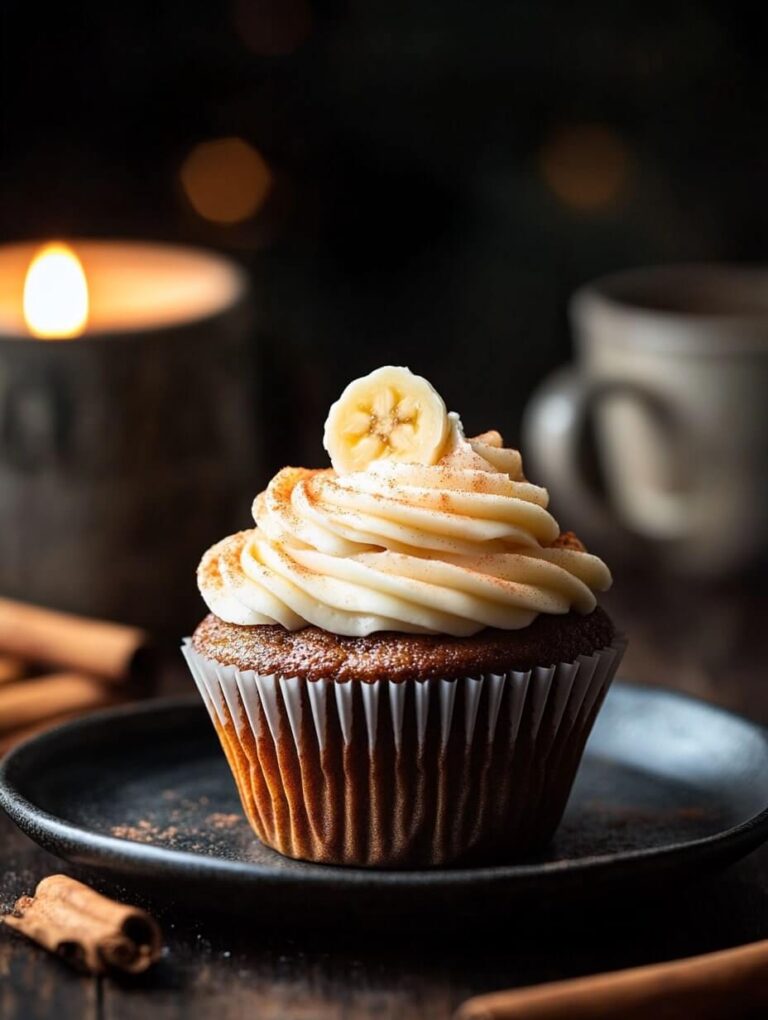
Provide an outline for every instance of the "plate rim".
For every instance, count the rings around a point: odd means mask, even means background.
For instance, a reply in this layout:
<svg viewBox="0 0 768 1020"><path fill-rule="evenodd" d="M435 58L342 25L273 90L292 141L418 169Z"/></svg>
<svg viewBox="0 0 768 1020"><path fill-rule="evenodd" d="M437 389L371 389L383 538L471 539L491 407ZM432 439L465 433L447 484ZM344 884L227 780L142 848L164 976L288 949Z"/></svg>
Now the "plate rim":
<svg viewBox="0 0 768 1020"><path fill-rule="evenodd" d="M113 836L67 821L35 805L15 785L12 774L29 754L39 753L62 736L99 728L106 722L196 708L205 709L197 694L192 693L114 706L60 724L23 741L0 759L0 807L24 834L57 857L65 846L68 852L61 859L98 870L107 867L134 875L151 864L154 876L204 875L215 881L236 880L250 885L266 882L276 885L362 886L384 889L395 887L446 887L545 882L553 876L579 881L599 871L605 878L623 872L629 865L635 872L696 856L698 863L745 855L768 839L768 806L740 823L712 834L658 846L591 855L569 860L457 868L381 869L326 865L306 861L300 870L277 868L253 862L238 861L148 844ZM760 736L768 750L768 727L716 704L676 690L621 679L612 685L656 698L682 701L742 723Z"/></svg>

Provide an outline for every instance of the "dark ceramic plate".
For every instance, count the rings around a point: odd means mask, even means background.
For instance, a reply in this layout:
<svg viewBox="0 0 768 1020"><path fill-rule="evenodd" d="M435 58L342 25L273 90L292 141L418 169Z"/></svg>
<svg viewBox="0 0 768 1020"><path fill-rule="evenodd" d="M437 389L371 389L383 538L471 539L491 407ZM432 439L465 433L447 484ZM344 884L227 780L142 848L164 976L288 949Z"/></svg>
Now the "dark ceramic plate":
<svg viewBox="0 0 768 1020"><path fill-rule="evenodd" d="M202 705L193 699L155 702L104 712L59 727L21 745L0 765L0 803L29 837L62 858L183 904L256 911L260 921L336 918L468 916L519 908L534 899L537 908L610 894L658 887L737 859L768 838L768 734L759 727L709 705L666 691L619 683L610 692L589 743L563 824L549 850L536 858L494 867L399 872L339 868L288 861L254 839L241 813L233 782Z"/></svg>

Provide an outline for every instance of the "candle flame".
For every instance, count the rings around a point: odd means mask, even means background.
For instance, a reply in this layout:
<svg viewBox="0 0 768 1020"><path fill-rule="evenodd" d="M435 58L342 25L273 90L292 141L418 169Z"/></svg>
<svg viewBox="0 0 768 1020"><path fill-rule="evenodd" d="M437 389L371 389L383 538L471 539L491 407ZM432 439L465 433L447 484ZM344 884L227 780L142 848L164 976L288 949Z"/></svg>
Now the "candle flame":
<svg viewBox="0 0 768 1020"><path fill-rule="evenodd" d="M44 246L31 261L25 279L23 299L24 318L29 332L36 337L50 339L63 339L79 336L88 324L89 300L87 281L82 264L72 249L61 243L51 243Z"/></svg>

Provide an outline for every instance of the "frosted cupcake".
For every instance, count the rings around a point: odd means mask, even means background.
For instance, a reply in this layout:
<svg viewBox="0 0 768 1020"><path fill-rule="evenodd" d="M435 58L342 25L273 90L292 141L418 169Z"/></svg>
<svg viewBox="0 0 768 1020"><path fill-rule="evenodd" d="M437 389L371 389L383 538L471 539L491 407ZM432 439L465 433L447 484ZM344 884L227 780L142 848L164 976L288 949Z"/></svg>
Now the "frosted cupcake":
<svg viewBox="0 0 768 1020"><path fill-rule="evenodd" d="M496 431L466 439L459 421L428 382L403 368L386 367L350 384L330 410L324 434L333 469L284 468L254 500L255 528L228 537L204 554L198 572L199 587L210 611L183 649L231 767L247 817L260 840L287 856L324 863L396 867L433 866L471 860L509 859L546 844L560 821L589 732L624 649L594 595L611 585L609 569L571 534L563 534L547 509L547 491L524 480L519 452L506 448Z"/></svg>

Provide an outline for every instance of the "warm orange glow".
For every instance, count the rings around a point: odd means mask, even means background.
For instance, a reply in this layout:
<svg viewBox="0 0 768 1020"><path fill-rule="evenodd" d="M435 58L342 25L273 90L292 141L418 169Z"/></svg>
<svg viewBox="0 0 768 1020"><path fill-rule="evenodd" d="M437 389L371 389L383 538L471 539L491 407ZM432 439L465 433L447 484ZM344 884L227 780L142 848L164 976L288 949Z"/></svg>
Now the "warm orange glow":
<svg viewBox="0 0 768 1020"><path fill-rule="evenodd" d="M563 127L552 134L540 153L540 165L544 179L560 201L578 211L586 212L600 209L617 200L627 185L631 159L626 146L619 136L608 127L598 124L583 124Z"/></svg>
<svg viewBox="0 0 768 1020"><path fill-rule="evenodd" d="M188 199L197 213L204 218L217 223L229 225L247 220L261 207L271 190L272 178L269 168L260 153L244 140L237 137L226 137L199 144L190 152L181 169L181 182Z"/></svg>
<svg viewBox="0 0 768 1020"><path fill-rule="evenodd" d="M82 264L74 252L66 244L52 243L43 247L33 258L28 268L24 284L23 301L24 318L28 330L35 337L50 339L61 339L79 336L84 330L88 322L89 306L88 286Z"/></svg>

